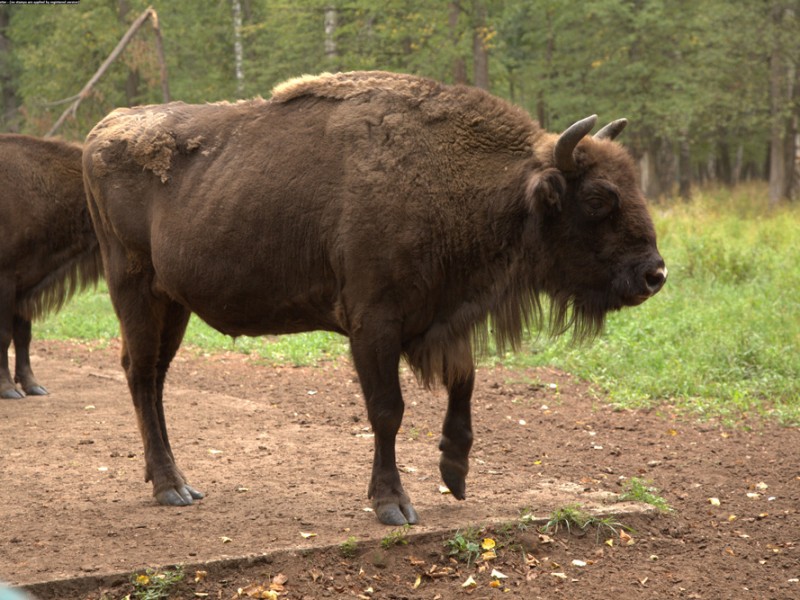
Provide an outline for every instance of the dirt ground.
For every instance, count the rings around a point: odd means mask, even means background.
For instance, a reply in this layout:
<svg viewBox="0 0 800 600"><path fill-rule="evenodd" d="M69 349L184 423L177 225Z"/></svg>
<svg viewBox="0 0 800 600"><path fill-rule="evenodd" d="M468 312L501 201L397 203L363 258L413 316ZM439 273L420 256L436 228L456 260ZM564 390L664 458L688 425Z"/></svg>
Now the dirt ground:
<svg viewBox="0 0 800 600"><path fill-rule="evenodd" d="M378 525L366 497L373 445L358 384L347 360L312 368L273 368L236 353L200 356L184 348L174 362L164 395L171 439L179 465L206 498L189 508L167 508L156 505L144 480L141 442L115 347L34 341L34 371L52 395L0 403L0 580L23 586L40 598L122 598L134 591L129 574L181 563L186 576L169 597L175 598L339 598L609 598L800 599L800 430L746 418L732 428L674 413L668 406L649 411L617 411L568 375L550 370L479 370L473 408L475 435L466 501L460 503L439 490L437 441L444 412L444 396L420 389L407 373L403 379L407 409L398 442L398 460L422 524L404 532ZM541 533L536 523L521 524L519 516L525 509L546 520L553 510L575 503L611 514L629 529ZM623 479L632 477L651 480L674 510L666 515L615 501ZM458 533L464 538L495 541L494 554L468 563L447 554ZM341 544L349 539L352 553L343 552Z"/></svg>

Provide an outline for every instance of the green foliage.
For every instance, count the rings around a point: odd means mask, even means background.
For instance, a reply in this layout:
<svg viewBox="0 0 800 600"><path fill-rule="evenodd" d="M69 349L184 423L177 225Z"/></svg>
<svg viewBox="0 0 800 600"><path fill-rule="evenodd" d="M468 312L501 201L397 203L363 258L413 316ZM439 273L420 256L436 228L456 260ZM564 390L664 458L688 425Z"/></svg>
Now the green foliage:
<svg viewBox="0 0 800 600"><path fill-rule="evenodd" d="M648 504L654 507L661 512L671 512L672 510L665 498L659 495L659 490L650 482L637 477L633 477L626 480L623 485L623 492L620 496L620 500L625 501L633 501Z"/></svg>
<svg viewBox="0 0 800 600"><path fill-rule="evenodd" d="M457 530L452 538L445 540L444 545L447 550L449 555L461 561L466 562L468 566L481 555L480 541L482 534L482 530L478 528L468 528L464 530Z"/></svg>
<svg viewBox="0 0 800 600"><path fill-rule="evenodd" d="M172 569L164 570L148 568L144 574L134 574L131 578L131 582L134 587L134 593L127 597L132 600L159 600L169 598L171 589L183 580L185 575L182 566L177 566Z"/></svg>
<svg viewBox="0 0 800 600"><path fill-rule="evenodd" d="M343 542L339 545L339 549L342 556L349 559L355 557L357 553L358 549L358 541L354 536L350 536Z"/></svg>

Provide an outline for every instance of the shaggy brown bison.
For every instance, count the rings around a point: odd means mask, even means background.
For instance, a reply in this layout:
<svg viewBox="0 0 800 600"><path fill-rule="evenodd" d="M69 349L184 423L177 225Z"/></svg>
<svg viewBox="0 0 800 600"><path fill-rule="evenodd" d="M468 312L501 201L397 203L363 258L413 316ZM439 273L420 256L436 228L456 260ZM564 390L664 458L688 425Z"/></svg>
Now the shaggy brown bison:
<svg viewBox="0 0 800 600"><path fill-rule="evenodd" d="M48 392L34 377L30 364L31 320L61 307L72 294L87 284L96 282L102 270L99 249L86 204L81 171L81 147L74 144L19 135L0 135L0 398L22 398L25 394L42 395ZM9 367L8 349L13 339L16 354L15 375L12 379ZM16 388L15 381L20 384L21 390Z"/></svg>
<svg viewBox="0 0 800 600"><path fill-rule="evenodd" d="M474 378L474 357L492 334L501 347L518 343L523 327L549 321L556 332L572 329L579 337L598 333L607 312L640 303L661 289L667 274L630 156L611 140L626 123L618 120L589 138L595 116L579 121L560 136L543 132L523 111L476 88L445 85L419 77L377 72L359 72L299 78L278 86L269 100L193 105L179 103L115 110L89 133L83 156L86 189L123 338L122 359L144 443L146 476L161 504L186 505L203 496L188 484L170 449L162 401L164 379L192 311L218 330L234 336L287 333L323 329L347 335L375 437L373 469L368 491L379 519L386 524L417 523L418 516L402 486L395 459L395 440L404 409L397 372L403 356L426 385L441 381L450 393L441 440L440 474L456 498L463 498L472 438L470 404ZM541 295L550 296L549 319L542 317Z"/></svg>

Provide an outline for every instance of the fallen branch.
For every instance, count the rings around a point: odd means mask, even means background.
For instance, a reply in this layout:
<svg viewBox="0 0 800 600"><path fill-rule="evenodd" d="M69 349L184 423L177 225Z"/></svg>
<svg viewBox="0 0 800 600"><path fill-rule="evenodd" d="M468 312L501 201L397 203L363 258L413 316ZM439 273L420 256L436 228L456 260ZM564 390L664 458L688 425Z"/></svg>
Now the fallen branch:
<svg viewBox="0 0 800 600"><path fill-rule="evenodd" d="M88 96L92 88L106 72L110 66L120 55L138 30L147 20L151 19L156 37L156 47L160 63L162 91L165 103L169 101L169 92L166 67L163 50L163 45L156 12L152 7L148 7L133 23L104 62L76 96L74 101L61 115L44 137L51 137L61 127L68 116L75 116L78 107L84 98Z"/></svg>

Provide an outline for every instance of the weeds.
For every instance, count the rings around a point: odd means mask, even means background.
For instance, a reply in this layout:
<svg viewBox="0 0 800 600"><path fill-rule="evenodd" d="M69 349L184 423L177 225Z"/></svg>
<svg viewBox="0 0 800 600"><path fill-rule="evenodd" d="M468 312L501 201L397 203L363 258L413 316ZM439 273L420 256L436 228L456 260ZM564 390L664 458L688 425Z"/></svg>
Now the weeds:
<svg viewBox="0 0 800 600"><path fill-rule="evenodd" d="M673 510L662 496L658 495L659 490L653 486L651 481L647 481L636 477L633 477L626 480L623 485L624 491L620 496L620 500L625 501L635 501L651 505L661 512L670 512Z"/></svg>
<svg viewBox="0 0 800 600"><path fill-rule="evenodd" d="M170 590L176 585L182 581L184 577L183 567L179 565L170 570L147 569L144 574L134 574L131 578L131 582L134 587L134 593L126 597L126 600L159 600L169 598Z"/></svg>
<svg viewBox="0 0 800 600"><path fill-rule="evenodd" d="M480 556L481 552L480 542L482 531L476 528L470 528L463 530L457 530L453 538L444 541L444 545L447 549L449 555L454 557L458 560L466 562L468 567Z"/></svg>
<svg viewBox="0 0 800 600"><path fill-rule="evenodd" d="M339 549L341 554L344 558L353 558L356 556L358 548L358 544L357 540L354 536L350 536L343 542L339 545Z"/></svg>
<svg viewBox="0 0 800 600"><path fill-rule="evenodd" d="M407 545L408 541L407 536L411 526L407 524L392 531L382 538L381 543L381 547L388 550L391 547L399 545Z"/></svg>
<svg viewBox="0 0 800 600"><path fill-rule="evenodd" d="M585 534L589 528L596 527L598 540L604 531L616 536L620 530L628 528L612 516L604 517L598 517L587 512L578 504L572 504L552 511L549 521L541 529L544 533L555 534L562 528L571 533Z"/></svg>

